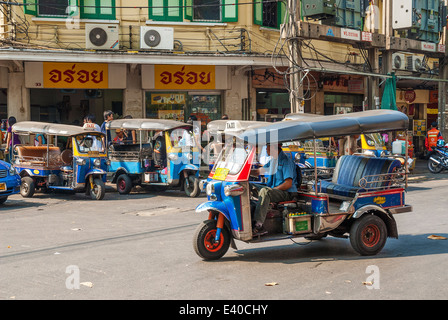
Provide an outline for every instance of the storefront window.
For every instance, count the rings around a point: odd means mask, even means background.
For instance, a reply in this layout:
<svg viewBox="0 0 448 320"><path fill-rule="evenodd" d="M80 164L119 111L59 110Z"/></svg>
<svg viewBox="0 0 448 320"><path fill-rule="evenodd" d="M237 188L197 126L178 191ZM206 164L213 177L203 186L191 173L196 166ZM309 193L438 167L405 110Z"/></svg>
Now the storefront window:
<svg viewBox="0 0 448 320"><path fill-rule="evenodd" d="M289 101L289 93L286 91L269 91L265 89L258 89L256 98L257 114L257 121L279 121L283 119L286 114L291 112L291 109Z"/></svg>
<svg viewBox="0 0 448 320"><path fill-rule="evenodd" d="M205 94L198 94L183 92L146 92L146 118L163 119L171 119L186 122L190 115L195 115L204 127L209 121L220 119L222 114L221 107L221 94L213 94L209 95Z"/></svg>

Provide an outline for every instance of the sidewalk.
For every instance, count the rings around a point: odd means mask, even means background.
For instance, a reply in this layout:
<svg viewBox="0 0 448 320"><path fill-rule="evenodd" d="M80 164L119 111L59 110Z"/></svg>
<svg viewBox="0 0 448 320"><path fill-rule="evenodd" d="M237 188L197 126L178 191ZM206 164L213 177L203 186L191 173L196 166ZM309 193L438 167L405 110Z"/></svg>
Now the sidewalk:
<svg viewBox="0 0 448 320"><path fill-rule="evenodd" d="M427 167L427 160L423 159L416 159L416 164L414 170L408 175L408 179L409 183L427 180L442 179L448 179L448 174L447 176L448 171L445 171L445 170L438 174L435 174L431 173Z"/></svg>

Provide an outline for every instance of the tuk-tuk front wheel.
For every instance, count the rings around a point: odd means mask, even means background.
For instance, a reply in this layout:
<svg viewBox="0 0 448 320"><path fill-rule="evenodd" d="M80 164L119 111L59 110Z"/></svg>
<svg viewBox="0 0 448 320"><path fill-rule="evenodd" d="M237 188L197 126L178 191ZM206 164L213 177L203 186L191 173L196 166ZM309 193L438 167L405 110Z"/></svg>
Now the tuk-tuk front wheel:
<svg viewBox="0 0 448 320"><path fill-rule="evenodd" d="M193 244L195 251L199 256L205 260L216 260L222 257L227 251L230 245L230 234L227 228L224 227L221 231L221 233L219 241L215 241L215 238L217 230L217 220L206 220L201 223L196 230L195 235L193 239Z"/></svg>
<svg viewBox="0 0 448 320"><path fill-rule="evenodd" d="M105 194L105 185L103 181L99 178L94 178L93 182L93 186L94 187L90 188L90 195L93 200L101 200L104 198Z"/></svg>
<svg viewBox="0 0 448 320"><path fill-rule="evenodd" d="M29 176L24 176L26 177L22 177L21 182L20 191L20 195L21 193L22 197L29 198L33 196L35 192L35 184L33 178Z"/></svg>
<svg viewBox="0 0 448 320"><path fill-rule="evenodd" d="M387 229L386 225L382 219L377 216L369 214L364 215L354 222L350 230L350 241L352 246L359 254L364 255L375 255L381 251L385 244L387 239Z"/></svg>
<svg viewBox="0 0 448 320"><path fill-rule="evenodd" d="M193 175L191 175L187 177L189 178L184 179L184 189L187 196L192 197L197 197L199 196L201 191L199 185L199 178Z"/></svg>

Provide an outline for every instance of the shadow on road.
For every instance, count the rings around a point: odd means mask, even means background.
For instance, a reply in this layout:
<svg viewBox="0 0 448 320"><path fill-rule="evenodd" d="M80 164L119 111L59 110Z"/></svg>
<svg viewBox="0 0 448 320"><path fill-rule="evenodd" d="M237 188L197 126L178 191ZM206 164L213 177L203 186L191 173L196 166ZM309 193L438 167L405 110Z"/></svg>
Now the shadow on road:
<svg viewBox="0 0 448 320"><path fill-rule="evenodd" d="M351 260L372 259L377 259L399 257L407 257L431 255L448 253L448 240L432 240L427 237L431 234L409 235L399 235L399 239L388 239L385 247L378 255L372 256L361 256L353 250L348 239L342 239L330 237L317 241L296 240L299 242L287 245L271 246L266 242L266 247L261 248L245 249L233 251L238 255L236 256L225 255L221 260L232 261L243 261L267 263L279 263L292 264L304 262L315 261ZM448 238L448 234L436 234Z"/></svg>

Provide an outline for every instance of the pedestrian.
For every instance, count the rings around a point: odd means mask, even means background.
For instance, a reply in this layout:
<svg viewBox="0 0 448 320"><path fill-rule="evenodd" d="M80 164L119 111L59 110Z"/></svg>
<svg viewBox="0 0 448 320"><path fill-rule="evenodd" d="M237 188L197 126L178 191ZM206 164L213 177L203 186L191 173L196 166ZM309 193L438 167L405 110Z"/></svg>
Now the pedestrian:
<svg viewBox="0 0 448 320"><path fill-rule="evenodd" d="M110 144L112 140L111 139L111 135L109 130L106 130L106 124L114 119L114 115L113 111L109 110L105 110L103 114L104 120L100 128L102 133L103 132L106 136L107 142L107 144Z"/></svg>
<svg viewBox="0 0 448 320"><path fill-rule="evenodd" d="M12 163L13 157L13 146L21 144L21 142L18 135L14 134L12 131L12 126L17 122L16 117L12 116L8 118L8 125L6 143L5 154L6 152L7 156L6 160L10 163Z"/></svg>
<svg viewBox="0 0 448 320"><path fill-rule="evenodd" d="M432 122L430 130L428 130L425 140L425 146L427 151L430 152L431 152L433 147L437 146L437 145L438 140L443 140L443 138L440 132L437 128L437 122Z"/></svg>

